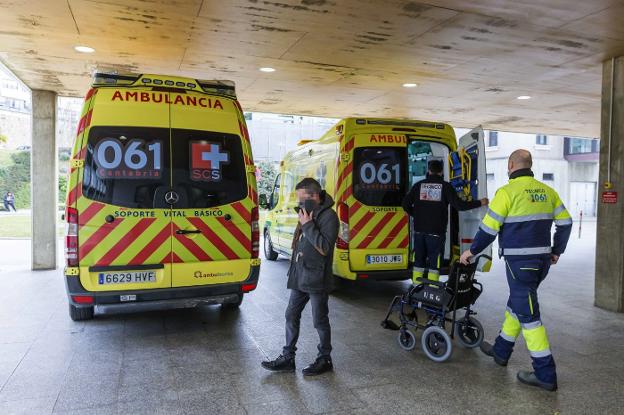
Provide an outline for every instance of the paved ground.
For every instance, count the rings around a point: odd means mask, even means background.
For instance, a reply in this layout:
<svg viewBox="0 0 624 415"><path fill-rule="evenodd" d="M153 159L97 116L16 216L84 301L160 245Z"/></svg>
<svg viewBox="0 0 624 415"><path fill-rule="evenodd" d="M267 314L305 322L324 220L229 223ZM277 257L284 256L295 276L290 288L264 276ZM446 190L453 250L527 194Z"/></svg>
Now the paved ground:
<svg viewBox="0 0 624 415"><path fill-rule="evenodd" d="M92 322L76 323L69 320L61 271L32 273L27 269L29 241L0 241L0 414L91 413L220 413L422 413L535 414L563 413L622 414L624 408L624 316L593 308L593 224L587 225L583 240L573 239L569 251L542 286L541 307L559 369L559 392L549 393L525 387L515 380L516 370L529 368L529 358L522 340L508 368L500 368L477 351L461 349L458 344L450 361L439 365L428 360L419 349L408 353L397 348L396 333L378 327L391 296L405 288L405 283L377 283L355 284L336 293L331 300L331 318L333 327L335 372L313 379L304 379L301 374L270 374L258 366L261 359L279 354L283 339L283 314L287 299L285 280L286 261L264 262L259 289L247 297L239 312L223 312L219 307L129 315L99 316ZM499 261L491 274L480 276L486 291L477 304L478 316L486 328L487 338L496 336L508 292ZM298 361L300 369L315 357L316 336L306 309Z"/></svg>

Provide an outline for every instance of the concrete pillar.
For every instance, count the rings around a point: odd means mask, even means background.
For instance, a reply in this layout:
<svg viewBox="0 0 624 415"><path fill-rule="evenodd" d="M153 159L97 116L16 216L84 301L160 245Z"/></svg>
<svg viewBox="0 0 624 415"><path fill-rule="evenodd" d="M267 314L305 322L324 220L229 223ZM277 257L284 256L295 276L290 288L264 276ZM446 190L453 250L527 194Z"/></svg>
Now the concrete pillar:
<svg viewBox="0 0 624 415"><path fill-rule="evenodd" d="M595 283L595 305L613 311L624 312L624 176L624 56L604 62L603 68L600 155L599 188L598 198L596 258ZM601 200L605 191L617 192L617 203L605 203ZM612 188L606 190L605 185L608 181L612 183Z"/></svg>
<svg viewBox="0 0 624 415"><path fill-rule="evenodd" d="M55 92L39 90L32 90L32 123L31 178L32 233L32 269L37 270L56 269L57 190L57 154L55 134L55 128L57 96Z"/></svg>

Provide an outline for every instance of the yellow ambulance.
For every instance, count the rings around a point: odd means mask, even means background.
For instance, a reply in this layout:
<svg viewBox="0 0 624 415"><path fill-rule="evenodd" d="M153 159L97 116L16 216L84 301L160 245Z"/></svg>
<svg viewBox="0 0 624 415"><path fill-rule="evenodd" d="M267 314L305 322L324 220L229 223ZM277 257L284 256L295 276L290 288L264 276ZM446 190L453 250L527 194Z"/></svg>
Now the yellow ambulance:
<svg viewBox="0 0 624 415"><path fill-rule="evenodd" d="M445 179L451 181L461 198L473 200L487 197L484 134L480 127L471 131L457 141L453 128L448 124L410 120L360 118L348 118L340 121L318 140L304 140L284 158L271 195L267 198L261 197L261 205L269 209L263 228L265 258L275 261L280 254L287 257L291 255L291 245L298 218L294 208L297 204L295 186L303 177L314 177L337 202L334 207L340 220L339 236L335 248L333 271L336 276L350 280L362 279L397 280L410 278L410 219L401 207L404 196L415 183L425 178L429 160L442 159L445 165ZM451 208L442 268L443 270L469 246L487 208L458 212ZM479 270L487 271L491 264L491 247L479 258Z"/></svg>
<svg viewBox="0 0 624 415"><path fill-rule="evenodd" d="M65 276L70 315L73 320L92 319L95 306L105 312L191 307L201 304L223 304L228 307L240 306L244 294L256 288L259 274L259 230L256 181L250 141L243 114L236 97L234 83L227 81L209 81L157 75L128 75L97 73L86 96L70 163L65 219L67 223Z"/></svg>

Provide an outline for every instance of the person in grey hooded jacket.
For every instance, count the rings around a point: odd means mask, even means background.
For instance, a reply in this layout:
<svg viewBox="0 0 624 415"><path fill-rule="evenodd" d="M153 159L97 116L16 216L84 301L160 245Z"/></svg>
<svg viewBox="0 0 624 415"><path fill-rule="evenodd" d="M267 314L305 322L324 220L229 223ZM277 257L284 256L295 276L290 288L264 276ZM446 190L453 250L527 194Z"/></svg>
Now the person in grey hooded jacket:
<svg viewBox="0 0 624 415"><path fill-rule="evenodd" d="M281 355L274 360L261 362L264 368L271 371L288 372L296 370L295 361L296 345L299 335L301 314L307 303L311 301L314 326L318 332L320 341L318 347L319 352L315 362L303 369L304 376L314 376L333 370L333 364L331 358L331 330L329 320L328 298L333 286L333 273L332 269L334 248L338 233L338 218L332 207L334 203L333 199L323 191L319 183L311 178L306 178L296 185L296 191L299 202L299 222L293 238L291 263L289 268L287 288L291 290L289 303L285 314L286 320L286 344Z"/></svg>

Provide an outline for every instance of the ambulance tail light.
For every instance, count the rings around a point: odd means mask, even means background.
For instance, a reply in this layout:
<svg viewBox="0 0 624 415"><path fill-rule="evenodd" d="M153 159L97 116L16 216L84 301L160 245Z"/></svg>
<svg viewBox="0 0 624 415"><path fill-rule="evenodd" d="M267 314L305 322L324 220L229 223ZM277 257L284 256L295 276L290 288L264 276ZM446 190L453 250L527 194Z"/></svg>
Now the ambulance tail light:
<svg viewBox="0 0 624 415"><path fill-rule="evenodd" d="M257 287L257 283L253 283L251 284L242 284L241 289L243 293L247 293L252 291L256 289Z"/></svg>
<svg viewBox="0 0 624 415"><path fill-rule="evenodd" d="M251 213L252 217L251 219L252 237L251 241L252 247L252 258L258 258L259 256L260 233L259 220L259 212L258 207L254 207Z"/></svg>
<svg viewBox="0 0 624 415"><path fill-rule="evenodd" d="M73 296L71 297L73 301L79 304L94 304L94 297L92 296Z"/></svg>
<svg viewBox="0 0 624 415"><path fill-rule="evenodd" d="M349 227L348 223L349 215L349 211L348 206L344 203L340 203L337 207L337 213L339 220L339 230L338 237L336 243L336 247L339 249L349 249Z"/></svg>
<svg viewBox="0 0 624 415"><path fill-rule="evenodd" d="M69 267L74 267L78 266L78 211L73 208L66 208L66 222L67 220L65 252L66 264Z"/></svg>

